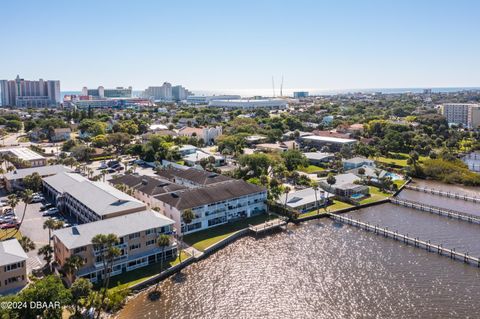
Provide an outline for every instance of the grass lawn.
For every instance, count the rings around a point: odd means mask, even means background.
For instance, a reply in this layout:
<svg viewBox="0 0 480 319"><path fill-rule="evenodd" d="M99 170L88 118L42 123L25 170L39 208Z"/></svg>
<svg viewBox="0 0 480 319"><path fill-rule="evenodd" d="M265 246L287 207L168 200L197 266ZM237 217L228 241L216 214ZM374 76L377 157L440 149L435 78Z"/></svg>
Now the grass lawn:
<svg viewBox="0 0 480 319"><path fill-rule="evenodd" d="M311 216L315 216L325 214L325 209L322 207L321 206L319 210L320 214L317 213L317 209L315 209L309 212L301 214L299 217L299 220L302 220L302 218L306 218Z"/></svg>
<svg viewBox="0 0 480 319"><path fill-rule="evenodd" d="M262 214L256 216L241 220L225 224L212 228L190 234L184 236L184 242L200 251L204 251L208 247L220 241L234 233L250 225L254 225L262 223L268 220L268 214Z"/></svg>
<svg viewBox="0 0 480 319"><path fill-rule="evenodd" d="M376 161L386 164L393 164L399 166L404 167L408 166L407 161L409 157L409 155L405 153L391 153L393 157L395 155L399 155L404 158L399 159L384 157L374 157L373 159ZM421 162L424 160L428 159L428 157L422 156L419 157L419 162Z"/></svg>
<svg viewBox="0 0 480 319"><path fill-rule="evenodd" d="M333 200L333 204L327 207L328 212L334 212L343 209L351 207L353 207L354 206L348 203L342 202L337 200Z"/></svg>
<svg viewBox="0 0 480 319"><path fill-rule="evenodd" d="M324 168L314 165L310 165L306 167L299 167L298 170L305 173L310 174L311 174L323 171L325 170Z"/></svg>
<svg viewBox="0 0 480 319"><path fill-rule="evenodd" d="M0 239L4 240L5 239L10 237L16 230L17 229L0 229ZM20 239L22 236L21 232L19 231L15 236L15 238Z"/></svg>
<svg viewBox="0 0 480 319"><path fill-rule="evenodd" d="M391 196L391 194L380 191L377 187L371 186L369 186L370 192L370 197L364 199L360 201L360 204L366 204L379 201Z"/></svg>
<svg viewBox="0 0 480 319"><path fill-rule="evenodd" d="M405 180L401 179L400 180L396 180L392 182L397 185L398 189L399 188L405 184L406 182Z"/></svg>
<svg viewBox="0 0 480 319"><path fill-rule="evenodd" d="M114 276L110 278L110 290L121 290L126 289L134 285L152 277L160 273L160 263L156 263L151 265L118 275ZM164 261L162 271L173 266L179 264L180 260L178 256L177 258L168 262ZM191 256L182 250L181 254L182 260L186 259Z"/></svg>

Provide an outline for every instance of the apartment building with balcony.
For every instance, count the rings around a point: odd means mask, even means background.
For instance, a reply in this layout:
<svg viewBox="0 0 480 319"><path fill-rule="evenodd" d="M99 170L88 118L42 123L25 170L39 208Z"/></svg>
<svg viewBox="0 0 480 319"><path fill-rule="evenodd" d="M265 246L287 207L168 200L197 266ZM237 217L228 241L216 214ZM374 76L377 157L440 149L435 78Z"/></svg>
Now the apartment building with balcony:
<svg viewBox="0 0 480 319"><path fill-rule="evenodd" d="M266 204L267 196L267 192L265 188L239 180L228 180L226 181L212 184L208 186L181 190L157 196L158 207L164 215L174 220L177 231L179 233L187 234L206 229L233 221L257 215L266 212L267 208ZM185 224L182 219L182 214L186 209L191 209L196 217L190 224Z"/></svg>
<svg viewBox="0 0 480 319"><path fill-rule="evenodd" d="M442 114L446 119L449 124L461 125L466 128L473 129L478 129L480 126L480 104L462 103L447 103L442 105L441 105L440 109Z"/></svg>
<svg viewBox="0 0 480 319"><path fill-rule="evenodd" d="M26 264L27 256L17 239L8 239L10 240L0 241L0 295L4 295L15 292L23 288L28 283Z"/></svg>
<svg viewBox="0 0 480 319"><path fill-rule="evenodd" d="M60 210L75 217L79 223L86 223L116 217L141 211L146 210L146 204L137 199L122 192L109 184L101 182L93 182L78 174L65 172L60 173L43 179L43 184L44 192Z"/></svg>
<svg viewBox="0 0 480 319"><path fill-rule="evenodd" d="M75 277L83 277L95 282L101 280L105 273L102 258L102 251L91 243L92 239L99 234L115 234L119 239L118 247L122 253L114 261L111 271L112 276L127 272L159 262L163 259L168 260L177 256L177 245L173 239L168 247L162 248L158 247L156 242L159 234L174 235L174 221L157 212L145 210L143 211L57 230L53 232L53 239L55 260L61 268L70 256L77 255L84 259L84 265L76 272ZM67 278L72 282L74 278Z"/></svg>

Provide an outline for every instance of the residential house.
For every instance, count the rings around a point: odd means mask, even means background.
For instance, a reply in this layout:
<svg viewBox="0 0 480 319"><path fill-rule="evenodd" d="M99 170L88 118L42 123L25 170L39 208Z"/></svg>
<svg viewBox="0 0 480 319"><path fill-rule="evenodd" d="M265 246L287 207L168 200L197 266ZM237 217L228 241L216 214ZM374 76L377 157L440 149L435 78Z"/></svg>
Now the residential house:
<svg viewBox="0 0 480 319"><path fill-rule="evenodd" d="M319 184L321 188L325 190L338 196L355 199L369 194L369 189L367 186L355 183L362 179L351 173L346 173L344 174L339 174L335 176L335 183L331 185L327 183L327 178L321 179L319 180Z"/></svg>
<svg viewBox="0 0 480 319"><path fill-rule="evenodd" d="M344 170L349 170L357 168L364 166L373 167L375 167L374 161L363 157L353 157L355 158L347 159L343 159L342 161Z"/></svg>
<svg viewBox="0 0 480 319"><path fill-rule="evenodd" d="M287 208L297 211L301 213L305 213L313 210L319 207L322 207L328 204L328 199L335 196L323 190L319 190L315 191L312 187L304 189L288 193L288 195L283 193L276 202L282 206L286 204Z"/></svg>
<svg viewBox="0 0 480 319"><path fill-rule="evenodd" d="M50 140L53 142L65 141L70 139L71 137L71 130L68 126L68 128L57 128L53 130L50 136Z"/></svg>
<svg viewBox="0 0 480 319"><path fill-rule="evenodd" d="M335 155L332 153L312 152L306 152L304 153L303 153L308 160L310 164L315 165L321 165L330 161L334 159Z"/></svg>

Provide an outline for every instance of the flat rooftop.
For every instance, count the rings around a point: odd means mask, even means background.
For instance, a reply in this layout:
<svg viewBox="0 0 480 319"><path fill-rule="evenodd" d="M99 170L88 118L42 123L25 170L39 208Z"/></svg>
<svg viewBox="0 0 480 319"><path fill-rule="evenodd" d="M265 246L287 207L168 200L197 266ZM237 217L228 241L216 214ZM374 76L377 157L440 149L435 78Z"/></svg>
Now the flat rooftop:
<svg viewBox="0 0 480 319"><path fill-rule="evenodd" d="M40 160L45 159L45 157L35 152L30 149L22 147L18 148L4 148L0 149L0 153L10 153L14 156L18 158L22 159L26 161L36 160Z"/></svg>
<svg viewBox="0 0 480 319"><path fill-rule="evenodd" d="M62 165L50 165L48 166L36 167L32 168L18 169L4 174L5 179L10 180L22 179L25 177L34 173L38 173L42 177L54 175L63 172L71 172L71 169Z"/></svg>
<svg viewBox="0 0 480 319"><path fill-rule="evenodd" d="M305 136L300 138L303 140L320 141L325 142L336 143L340 144L353 143L357 142L357 140L353 139L340 138L336 137L322 136Z"/></svg>

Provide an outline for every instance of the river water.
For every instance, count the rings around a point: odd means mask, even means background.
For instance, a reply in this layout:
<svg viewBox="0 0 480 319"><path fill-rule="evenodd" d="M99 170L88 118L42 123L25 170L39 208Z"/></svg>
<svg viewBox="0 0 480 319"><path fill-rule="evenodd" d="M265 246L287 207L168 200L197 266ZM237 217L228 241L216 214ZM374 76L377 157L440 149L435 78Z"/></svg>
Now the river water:
<svg viewBox="0 0 480 319"><path fill-rule="evenodd" d="M119 318L453 318L478 317L480 294L480 269L352 227L334 222L328 219L321 219L294 226L289 225L289 230L257 239L245 237L203 260L184 269L181 276L174 276L160 284L162 295L159 301L150 301L145 292L131 300L120 314ZM471 224L391 204L384 204L349 213L351 217L384 226L452 248L480 256L480 225ZM457 200L457 209L466 203Z"/></svg>

